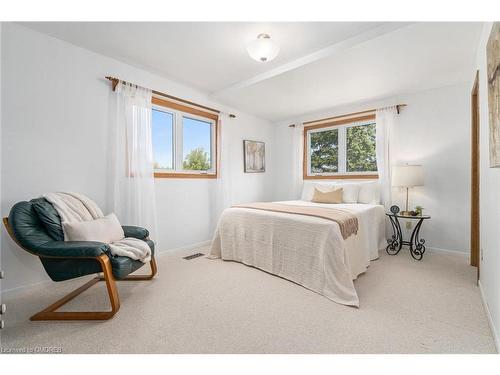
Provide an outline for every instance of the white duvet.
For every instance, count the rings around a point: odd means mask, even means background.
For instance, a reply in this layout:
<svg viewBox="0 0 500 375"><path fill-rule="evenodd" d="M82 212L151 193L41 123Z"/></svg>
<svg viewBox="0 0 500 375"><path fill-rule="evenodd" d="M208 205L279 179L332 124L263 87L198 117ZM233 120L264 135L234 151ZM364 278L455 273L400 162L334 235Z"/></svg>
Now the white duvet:
<svg viewBox="0 0 500 375"><path fill-rule="evenodd" d="M239 262L253 266L297 283L338 303L359 307L359 300L353 282L358 275L366 271L371 261L378 258L378 251L386 246L383 206L364 204L320 204L307 201L286 201L281 203L299 205L341 208L349 210L357 216L359 227L357 235L352 235L346 241L342 238L338 224L326 219L302 215L233 207L225 210L220 218L209 253L209 258L220 258Z"/></svg>

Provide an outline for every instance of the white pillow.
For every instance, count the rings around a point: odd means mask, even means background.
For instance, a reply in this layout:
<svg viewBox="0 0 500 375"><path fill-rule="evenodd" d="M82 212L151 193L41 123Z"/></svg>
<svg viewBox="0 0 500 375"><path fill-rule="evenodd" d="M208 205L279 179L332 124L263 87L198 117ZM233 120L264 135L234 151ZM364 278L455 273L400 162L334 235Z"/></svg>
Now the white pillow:
<svg viewBox="0 0 500 375"><path fill-rule="evenodd" d="M380 185L377 180L372 182L364 182L360 184L359 194L358 199L358 203L373 204L380 204Z"/></svg>
<svg viewBox="0 0 500 375"><path fill-rule="evenodd" d="M312 182L304 181L303 183L303 187L301 196L301 200L308 201L309 201L312 199L314 192L314 188L315 188Z"/></svg>
<svg viewBox="0 0 500 375"><path fill-rule="evenodd" d="M360 184L358 183L340 183L335 186L344 188L343 189L343 202L346 203L358 203L358 197L360 188Z"/></svg>
<svg viewBox="0 0 500 375"><path fill-rule="evenodd" d="M353 203L376 204L380 204L380 185L378 181L348 182L331 181L325 182L320 182L304 181L301 200L308 201L312 201L315 187L324 192L329 192L341 187L343 188L343 203Z"/></svg>
<svg viewBox="0 0 500 375"><path fill-rule="evenodd" d="M66 236L65 240L70 241L94 241L106 243L111 243L120 240L124 238L124 232L115 214L113 213L102 218L89 221L78 221L66 223L63 223L63 228Z"/></svg>
<svg viewBox="0 0 500 375"><path fill-rule="evenodd" d="M314 193L315 188L317 188L321 191L324 192L328 192L332 191L338 187L338 184L335 182L316 182L304 181L302 193L301 200L308 201L312 201Z"/></svg>
<svg viewBox="0 0 500 375"><path fill-rule="evenodd" d="M380 185L377 181L370 182L360 183L360 187L358 199L358 203L371 204L380 204Z"/></svg>

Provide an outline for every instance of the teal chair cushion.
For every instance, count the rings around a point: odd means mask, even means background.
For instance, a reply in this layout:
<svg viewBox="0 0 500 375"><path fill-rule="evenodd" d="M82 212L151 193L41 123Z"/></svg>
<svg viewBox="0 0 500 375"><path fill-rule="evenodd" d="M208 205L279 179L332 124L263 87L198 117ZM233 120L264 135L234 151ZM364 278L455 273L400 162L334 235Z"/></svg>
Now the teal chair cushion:
<svg viewBox="0 0 500 375"><path fill-rule="evenodd" d="M43 224L48 234L55 240L60 241L64 241L64 235L59 215L53 205L44 198L37 198L30 201L38 217Z"/></svg>
<svg viewBox="0 0 500 375"><path fill-rule="evenodd" d="M64 259L41 257L40 260L46 272L53 281L63 281L79 277L98 273L103 271L98 260L82 258L62 258Z"/></svg>
<svg viewBox="0 0 500 375"><path fill-rule="evenodd" d="M109 255L110 260L112 264L112 268L113 274L116 279L123 279L127 277L130 273L134 272L140 268L145 264L141 262L127 257ZM146 240L151 249L154 255L154 243L150 240Z"/></svg>
<svg viewBox="0 0 500 375"><path fill-rule="evenodd" d="M59 216L53 206L42 197L28 202L23 201L14 205L9 214L9 223L13 231L14 236L24 249L40 257L43 266L50 278L55 281L61 281L96 273L101 272L101 267L98 261L90 258L105 254L110 258L113 274L116 279L123 279L145 264L127 257L115 256L110 253L108 244L91 241L63 241L62 229ZM147 230L139 227L125 226L124 231L128 236L145 240L154 254L154 242L145 239L149 234Z"/></svg>
<svg viewBox="0 0 500 375"><path fill-rule="evenodd" d="M122 226L124 233L125 237L133 237L139 239L145 240L149 235L149 231L146 229L141 227L133 226Z"/></svg>
<svg viewBox="0 0 500 375"><path fill-rule="evenodd" d="M103 254L109 254L109 246L105 243L93 241L49 241L37 247L37 255L51 257L65 257L70 256L76 258L80 258L97 257Z"/></svg>
<svg viewBox="0 0 500 375"><path fill-rule="evenodd" d="M23 201L15 204L12 208L9 215L9 223L13 231L15 237L20 244L30 252L37 254L37 248L43 244L54 240L47 232L43 223L39 220L38 216L31 203Z"/></svg>
<svg viewBox="0 0 500 375"><path fill-rule="evenodd" d="M102 272L102 269L99 262L93 259L77 258L66 258L62 259L42 257L40 259L44 268L49 276L53 281L62 281L91 274ZM136 271L144 265L142 262L126 257L107 254L111 262L113 275L118 280L126 278L130 274ZM154 254L154 245L152 241L147 241L153 252Z"/></svg>

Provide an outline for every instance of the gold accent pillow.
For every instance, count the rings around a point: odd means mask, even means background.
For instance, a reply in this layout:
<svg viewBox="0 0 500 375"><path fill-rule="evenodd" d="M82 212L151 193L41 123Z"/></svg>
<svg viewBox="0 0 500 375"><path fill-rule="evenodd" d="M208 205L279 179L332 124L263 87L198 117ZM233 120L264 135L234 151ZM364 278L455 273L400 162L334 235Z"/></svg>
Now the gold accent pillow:
<svg viewBox="0 0 500 375"><path fill-rule="evenodd" d="M317 188L315 188L313 198L312 197L312 202L319 203L327 203L331 204L342 203L343 201L343 188L338 188L331 191L327 191L327 192L322 191Z"/></svg>

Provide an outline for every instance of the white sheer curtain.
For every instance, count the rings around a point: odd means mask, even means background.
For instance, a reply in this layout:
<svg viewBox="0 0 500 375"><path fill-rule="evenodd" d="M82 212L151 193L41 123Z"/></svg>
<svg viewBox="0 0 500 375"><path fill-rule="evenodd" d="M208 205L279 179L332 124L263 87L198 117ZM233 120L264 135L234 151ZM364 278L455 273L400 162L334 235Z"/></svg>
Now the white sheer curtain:
<svg viewBox="0 0 500 375"><path fill-rule="evenodd" d="M304 128L302 123L300 123L295 125L292 129L292 153L291 157L292 163L292 179L290 187L289 198L294 200L300 198L303 186L303 154L304 138L303 130Z"/></svg>
<svg viewBox="0 0 500 375"><path fill-rule="evenodd" d="M212 229L215 230L218 221L222 212L233 204L232 190L231 157L231 144L229 134L229 128L226 128L225 121L228 116L220 112L218 123L219 150L218 153L218 177L213 185L212 194L213 209L212 212Z"/></svg>
<svg viewBox="0 0 500 375"><path fill-rule="evenodd" d="M393 130L397 115L396 107L389 107L376 110L376 149L377 167L382 194L382 202L387 211L390 208L392 200L391 195L391 153Z"/></svg>
<svg viewBox="0 0 500 375"><path fill-rule="evenodd" d="M111 168L113 179L113 185L110 191L111 195L112 208L123 225L134 225L143 227L149 230L151 239L157 242L156 213L154 179L151 119L151 104L152 92L148 89L129 84L119 83L116 88L113 99L115 107L111 117L112 127L110 137L111 150L112 154Z"/></svg>

